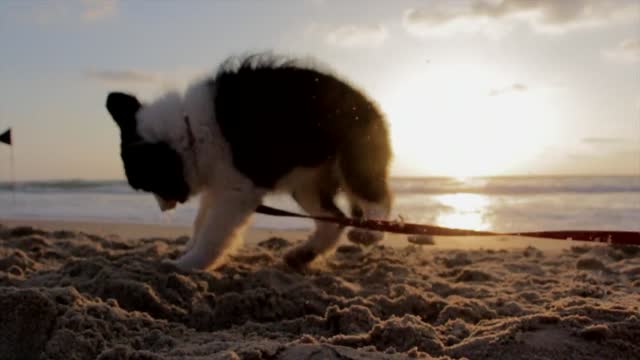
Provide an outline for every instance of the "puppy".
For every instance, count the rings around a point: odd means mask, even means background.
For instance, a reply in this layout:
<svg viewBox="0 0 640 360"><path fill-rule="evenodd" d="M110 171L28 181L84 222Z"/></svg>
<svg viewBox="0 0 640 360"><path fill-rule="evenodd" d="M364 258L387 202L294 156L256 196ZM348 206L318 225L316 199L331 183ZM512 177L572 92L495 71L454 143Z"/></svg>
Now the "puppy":
<svg viewBox="0 0 640 360"><path fill-rule="evenodd" d="M268 55L254 55L242 59L232 58L223 63L215 76L194 82L183 95L173 92L145 105L132 95L116 92L108 94L106 107L119 127L121 136L121 156L128 183L135 189L153 193L162 211L170 209L200 193L199 210L194 222L192 237L184 254L175 261L180 269L205 269L221 265L225 254L242 234L254 211L266 195L275 192L289 192L305 212L312 215L338 217L346 216L333 201L340 191L344 192L349 202L351 216L381 219L388 218L392 201L387 180L391 151L387 126L378 106L361 92L329 72L324 72L296 61ZM315 230L305 242L285 254L285 262L296 269L302 267L335 245L343 230L343 226L317 221ZM369 243L382 240L382 233L353 229L347 236L354 242Z"/></svg>

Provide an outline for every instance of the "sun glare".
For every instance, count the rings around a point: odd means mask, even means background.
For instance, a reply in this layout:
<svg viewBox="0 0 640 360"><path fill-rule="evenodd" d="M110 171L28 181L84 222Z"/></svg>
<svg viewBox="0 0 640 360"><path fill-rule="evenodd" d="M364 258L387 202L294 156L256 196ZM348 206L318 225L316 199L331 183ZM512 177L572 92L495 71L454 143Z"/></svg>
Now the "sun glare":
<svg viewBox="0 0 640 360"><path fill-rule="evenodd" d="M448 209L437 215L436 222L440 226L463 229L480 230L487 230L491 228L491 224L487 219L487 210L489 203L489 199L485 196L477 194L461 193L450 194L435 196L434 198Z"/></svg>
<svg viewBox="0 0 640 360"><path fill-rule="evenodd" d="M515 80L502 78L500 72L469 66L456 66L449 68L443 67L420 73L409 73L403 77L382 101L382 105L391 123L395 152L406 162L403 167L411 169L421 175L439 175L456 177L506 174L533 157L553 139L555 114L553 109L546 103L543 92L514 85Z"/></svg>

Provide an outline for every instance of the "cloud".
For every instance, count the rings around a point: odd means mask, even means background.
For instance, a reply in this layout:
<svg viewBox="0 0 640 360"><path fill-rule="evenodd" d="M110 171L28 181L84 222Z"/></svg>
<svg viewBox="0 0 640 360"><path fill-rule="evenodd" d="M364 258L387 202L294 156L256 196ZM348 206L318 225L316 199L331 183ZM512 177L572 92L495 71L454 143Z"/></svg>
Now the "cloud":
<svg viewBox="0 0 640 360"><path fill-rule="evenodd" d="M91 22L106 18L115 15L117 8L118 3L117 0L82 0L83 10L81 16L84 21Z"/></svg>
<svg viewBox="0 0 640 360"><path fill-rule="evenodd" d="M379 25L344 25L329 31L326 36L326 42L333 46L352 48L368 48L381 46L388 37L388 32L385 26L377 24Z"/></svg>
<svg viewBox="0 0 640 360"><path fill-rule="evenodd" d="M85 73L88 78L104 82L115 83L120 83L127 82L131 83L152 82L158 80L157 76L150 73L132 70L92 70Z"/></svg>
<svg viewBox="0 0 640 360"><path fill-rule="evenodd" d="M624 144L628 142L629 140L624 138L614 137L589 137L587 138L583 138L581 141L588 144L593 145L615 145Z"/></svg>
<svg viewBox="0 0 640 360"><path fill-rule="evenodd" d="M640 4L634 0L570 0L566 1L548 0L467 0L460 2L432 2L427 6L416 9L410 9L405 12L403 19L403 25L409 33L420 36L439 35L447 35L453 33L481 33L489 35L501 34L517 24L524 23L536 32L551 33L561 33L580 28L600 26L622 22L630 22L639 20Z"/></svg>
<svg viewBox="0 0 640 360"><path fill-rule="evenodd" d="M83 72L84 77L89 80L99 82L108 86L124 86L130 88L137 89L151 98L158 97L169 91L174 91L183 92L196 80L212 76L210 68L174 67L168 69L155 69L142 71L138 70L119 70L107 69L97 70L93 69Z"/></svg>
<svg viewBox="0 0 640 360"><path fill-rule="evenodd" d="M511 85L503 88L491 89L488 95L491 96L495 96L502 95L510 93L519 92L524 92L528 90L528 86L525 85L521 83L515 83Z"/></svg>
<svg viewBox="0 0 640 360"><path fill-rule="evenodd" d="M73 21L81 21L87 23L96 22L116 15L118 8L118 0L47 0L49 1L26 2L25 6L18 8L16 6L12 15L24 21L41 25L45 25L58 24Z"/></svg>
<svg viewBox="0 0 640 360"><path fill-rule="evenodd" d="M640 62L640 38L636 38L634 39L626 39L622 41L616 46L614 48L608 49L603 51L603 55L607 58L616 62L631 63Z"/></svg>
<svg viewBox="0 0 640 360"><path fill-rule="evenodd" d="M587 0L553 1L511 0L504 0L498 3L486 0L473 1L472 9L475 13L497 19L517 15L527 16L532 25L539 30L561 30L568 28L596 25L600 25L608 21L630 20L632 18L637 18L637 14L633 13L640 8L634 0Z"/></svg>
<svg viewBox="0 0 640 360"><path fill-rule="evenodd" d="M407 32L418 37L433 36L444 36L461 33L480 33L492 36L500 36L503 32L503 26L491 26L489 19L485 17L475 15L466 3L458 3L432 2L429 6L416 9L409 9L405 11L402 22L404 27Z"/></svg>

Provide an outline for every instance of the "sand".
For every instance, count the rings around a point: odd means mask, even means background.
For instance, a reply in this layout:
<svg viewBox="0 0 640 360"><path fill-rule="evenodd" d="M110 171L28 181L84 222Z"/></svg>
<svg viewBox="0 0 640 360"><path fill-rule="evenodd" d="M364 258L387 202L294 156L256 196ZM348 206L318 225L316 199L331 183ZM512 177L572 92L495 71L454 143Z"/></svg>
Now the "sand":
<svg viewBox="0 0 640 360"><path fill-rule="evenodd" d="M410 244L406 241L365 248L343 243L334 252L318 260L303 274L284 267L281 254L305 235L299 232L251 231L251 240L220 270L184 272L161 260L179 255L187 240L184 228L119 226L94 225L0 220L0 317L0 359L402 359L406 358L533 359L638 359L640 347L640 248L568 243L555 248L542 241L540 247L522 246L522 238L472 239L470 248ZM446 241L435 238L436 245Z"/></svg>

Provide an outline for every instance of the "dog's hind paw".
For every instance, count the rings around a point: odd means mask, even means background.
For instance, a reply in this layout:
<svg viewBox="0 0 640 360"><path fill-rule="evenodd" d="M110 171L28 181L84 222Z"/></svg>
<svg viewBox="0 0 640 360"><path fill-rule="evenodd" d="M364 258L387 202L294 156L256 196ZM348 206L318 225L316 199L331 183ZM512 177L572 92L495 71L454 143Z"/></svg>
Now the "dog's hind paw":
<svg viewBox="0 0 640 360"><path fill-rule="evenodd" d="M353 229L348 232L347 237L351 242L361 245L365 246L369 246L374 244L384 239L384 232L367 230L357 229Z"/></svg>
<svg viewBox="0 0 640 360"><path fill-rule="evenodd" d="M297 270L301 269L305 267L316 258L318 254L313 250L308 247L304 246L299 246L288 251L284 256L284 260L287 265L292 268Z"/></svg>

